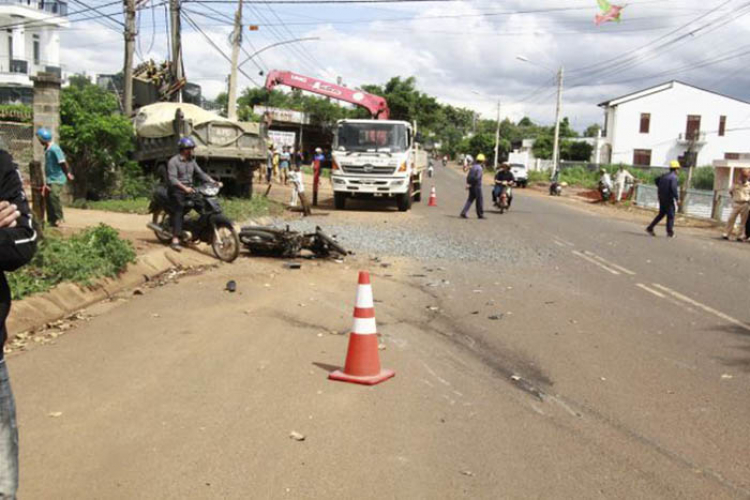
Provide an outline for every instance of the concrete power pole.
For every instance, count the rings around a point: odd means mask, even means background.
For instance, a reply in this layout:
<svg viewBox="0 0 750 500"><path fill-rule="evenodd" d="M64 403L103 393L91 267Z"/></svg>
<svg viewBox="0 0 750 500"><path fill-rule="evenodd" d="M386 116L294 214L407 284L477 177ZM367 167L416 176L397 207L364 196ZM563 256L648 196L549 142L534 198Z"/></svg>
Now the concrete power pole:
<svg viewBox="0 0 750 500"><path fill-rule="evenodd" d="M172 47L172 65L176 81L180 81L183 77L182 64L181 39L180 5L180 0L169 0L170 8L171 45ZM182 103L182 92L181 90L177 92L178 101Z"/></svg>
<svg viewBox="0 0 750 500"><path fill-rule="evenodd" d="M136 9L135 8L135 0L124 0L125 13L125 30L124 32L125 46L124 69L123 74L124 78L123 87L123 109L126 117L132 116L133 110L133 57L135 46L136 31L135 24Z"/></svg>
<svg viewBox="0 0 750 500"><path fill-rule="evenodd" d="M237 120L237 84L238 62L239 53L242 39L242 16L243 0L239 0L238 7L235 14L231 61L231 71L229 81L227 112L227 117L231 120Z"/></svg>
<svg viewBox="0 0 750 500"><path fill-rule="evenodd" d="M557 78L558 82L557 99L555 125L553 151L553 169L554 167L553 178L556 179L559 173L559 137L560 119L562 103L563 75L564 71L562 65L558 72Z"/></svg>
<svg viewBox="0 0 750 500"><path fill-rule="evenodd" d="M499 139L500 131L500 110L501 104L498 99L497 110L497 121L495 138L494 161L494 171L497 172L498 166Z"/></svg>

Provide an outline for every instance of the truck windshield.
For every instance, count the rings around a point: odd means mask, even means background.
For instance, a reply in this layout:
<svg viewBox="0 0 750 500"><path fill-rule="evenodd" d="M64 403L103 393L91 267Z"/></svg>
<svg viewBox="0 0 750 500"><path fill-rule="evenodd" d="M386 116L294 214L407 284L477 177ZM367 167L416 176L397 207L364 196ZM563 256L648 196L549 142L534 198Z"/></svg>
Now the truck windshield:
<svg viewBox="0 0 750 500"><path fill-rule="evenodd" d="M406 125L394 123L374 123L341 123L338 128L336 149L345 151L364 152L369 151L402 152L408 149L407 130Z"/></svg>

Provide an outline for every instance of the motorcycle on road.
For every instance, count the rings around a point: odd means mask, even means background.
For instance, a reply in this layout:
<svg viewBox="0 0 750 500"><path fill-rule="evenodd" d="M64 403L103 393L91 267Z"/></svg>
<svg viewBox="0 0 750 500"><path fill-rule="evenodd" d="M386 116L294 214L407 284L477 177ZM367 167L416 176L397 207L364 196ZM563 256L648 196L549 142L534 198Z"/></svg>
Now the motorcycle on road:
<svg viewBox="0 0 750 500"><path fill-rule="evenodd" d="M610 200L612 194L611 189L608 185L603 182L600 181L598 186L601 199L602 202L605 203Z"/></svg>
<svg viewBox="0 0 750 500"><path fill-rule="evenodd" d="M215 256L225 262L232 262L237 258L240 248L240 242L231 220L225 216L217 198L221 185L208 183L195 188L194 192L187 196L184 217L183 231L180 237L181 242L187 244L202 242L209 244ZM160 186L154 191L148 211L152 214L152 221L146 226L152 230L159 241L166 244L170 243L172 238L172 225L171 204L166 187ZM191 216L192 211L196 213Z"/></svg>
<svg viewBox="0 0 750 500"><path fill-rule="evenodd" d="M501 214L510 209L510 205L509 201L512 196L512 187L513 183L506 181L502 181L496 186L501 186L500 192L496 199L494 203L499 210Z"/></svg>

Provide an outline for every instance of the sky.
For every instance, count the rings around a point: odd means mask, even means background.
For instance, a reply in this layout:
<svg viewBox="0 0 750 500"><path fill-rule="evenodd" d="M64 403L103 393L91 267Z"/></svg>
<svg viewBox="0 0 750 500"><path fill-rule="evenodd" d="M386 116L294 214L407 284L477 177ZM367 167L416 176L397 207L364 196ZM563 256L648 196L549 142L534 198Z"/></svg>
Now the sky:
<svg viewBox="0 0 750 500"><path fill-rule="evenodd" d="M394 76L416 76L418 88L447 104L473 109L487 118L495 118L498 99L501 104L501 117L516 121L525 116L546 125L554 121L556 94L555 72L563 67L563 113L578 131L604 120L600 102L673 79L750 101L750 72L744 70L750 60L750 45L739 42L750 39L750 0L632 0L624 3L621 22L595 26L593 20L599 10L596 0L480 0L396 2L360 4L304 3L276 3L271 2L246 4L243 13L243 59L258 50L264 51L241 67L249 78L240 75L240 87L263 85L260 70L283 69L335 82L338 76L350 87L384 83ZM229 63L207 39L230 55L229 37L236 3L220 0L184 0L183 13L202 29L202 34L183 20L184 61L187 79L202 86L204 96L212 98L225 89ZM61 32L61 62L67 73L114 73L122 69L123 49L120 4L103 0L90 0L89 6L100 6L99 11L113 14L113 19L80 20L90 14L73 14L71 27ZM147 0L139 12L136 62L147 59L163 60L168 54L165 19L167 11L161 0ZM274 43L301 38L313 39L264 49ZM71 12L86 9L75 0L69 4ZM246 30L250 24L258 25L258 31Z"/></svg>

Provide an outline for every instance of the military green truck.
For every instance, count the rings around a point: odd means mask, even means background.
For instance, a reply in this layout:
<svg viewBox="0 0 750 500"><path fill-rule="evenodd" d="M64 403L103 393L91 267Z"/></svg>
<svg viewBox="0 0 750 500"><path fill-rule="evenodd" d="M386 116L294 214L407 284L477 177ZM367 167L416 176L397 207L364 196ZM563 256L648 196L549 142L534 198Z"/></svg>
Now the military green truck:
<svg viewBox="0 0 750 500"><path fill-rule="evenodd" d="M225 185L224 192L229 195L252 197L253 172L266 164L267 132L265 124L233 121L210 112L192 104L182 103L158 103L141 107L136 114L135 127L137 142L135 157L144 170L160 175L165 171L167 163L172 156L178 153L178 140L183 137L191 137L196 144L195 157L200 167L214 178L222 181Z"/></svg>

